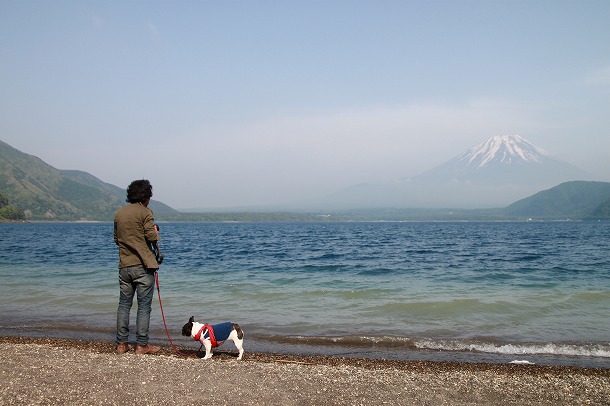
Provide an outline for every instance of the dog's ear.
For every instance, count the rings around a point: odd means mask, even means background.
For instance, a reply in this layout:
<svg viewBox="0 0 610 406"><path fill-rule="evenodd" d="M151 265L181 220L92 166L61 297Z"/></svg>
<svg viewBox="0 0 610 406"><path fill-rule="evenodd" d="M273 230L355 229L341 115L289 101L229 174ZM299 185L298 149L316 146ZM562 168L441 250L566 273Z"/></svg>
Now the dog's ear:
<svg viewBox="0 0 610 406"><path fill-rule="evenodd" d="M193 323L195 321L194 316L191 316L189 320L189 323Z"/></svg>

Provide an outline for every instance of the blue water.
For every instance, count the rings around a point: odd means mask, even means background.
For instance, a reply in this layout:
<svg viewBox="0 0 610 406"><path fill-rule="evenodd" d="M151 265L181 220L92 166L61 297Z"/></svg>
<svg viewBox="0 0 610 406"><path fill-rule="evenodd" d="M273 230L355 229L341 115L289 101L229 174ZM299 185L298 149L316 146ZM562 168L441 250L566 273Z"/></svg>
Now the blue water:
<svg viewBox="0 0 610 406"><path fill-rule="evenodd" d="M231 321L239 323L246 333L245 350L416 360L487 362L527 361L532 363L610 368L610 222L384 223L161 223L162 249L166 259L159 272L160 293L171 338L178 344L199 347L179 333L191 314L199 321L212 323ZM0 225L0 334L113 340L118 294L117 250L112 239L112 223L29 223ZM156 296L151 319L152 341L168 343Z"/></svg>

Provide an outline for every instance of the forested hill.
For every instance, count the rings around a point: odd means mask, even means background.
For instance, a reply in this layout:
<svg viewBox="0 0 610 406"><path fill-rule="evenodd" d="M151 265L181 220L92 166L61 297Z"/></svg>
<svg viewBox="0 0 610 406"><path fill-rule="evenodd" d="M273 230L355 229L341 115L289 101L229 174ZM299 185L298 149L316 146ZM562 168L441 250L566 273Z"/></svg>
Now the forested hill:
<svg viewBox="0 0 610 406"><path fill-rule="evenodd" d="M47 164L38 157L24 153L0 141L0 193L13 205L18 207L24 211L27 219L40 220L112 220L115 211L125 204L126 193L124 189L104 182L86 172L70 170L59 170ZM151 208L157 214L174 214L178 212L168 206L158 202L151 202Z"/></svg>
<svg viewBox="0 0 610 406"><path fill-rule="evenodd" d="M610 219L610 182L572 181L563 183L550 189L539 192L529 197L520 200L506 207L502 212L505 216L544 219L582 219L586 220L603 219Z"/></svg>

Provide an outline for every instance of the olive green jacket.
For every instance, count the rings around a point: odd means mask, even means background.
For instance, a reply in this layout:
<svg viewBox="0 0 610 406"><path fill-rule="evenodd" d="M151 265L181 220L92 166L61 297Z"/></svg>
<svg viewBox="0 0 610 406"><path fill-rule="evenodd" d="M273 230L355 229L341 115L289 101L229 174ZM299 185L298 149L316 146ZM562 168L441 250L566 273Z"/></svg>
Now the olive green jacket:
<svg viewBox="0 0 610 406"><path fill-rule="evenodd" d="M154 241L159 241L160 237L154 227L154 216L152 211L148 208L138 203L135 203L124 206L115 213L114 224L114 240L119 248L119 268L142 265L143 267L151 269L158 269L159 265L156 260L155 255L148 244Z"/></svg>

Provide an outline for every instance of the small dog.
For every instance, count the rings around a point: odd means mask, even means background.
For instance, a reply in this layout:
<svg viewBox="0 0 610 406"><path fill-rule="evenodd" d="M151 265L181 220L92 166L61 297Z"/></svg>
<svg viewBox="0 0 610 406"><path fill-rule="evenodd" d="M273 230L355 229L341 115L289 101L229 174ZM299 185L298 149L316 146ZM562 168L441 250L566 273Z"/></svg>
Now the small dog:
<svg viewBox="0 0 610 406"><path fill-rule="evenodd" d="M229 322L212 325L199 323L194 321L194 316L191 316L188 322L182 327L182 336L189 336L193 337L195 341L199 341L206 348L206 353L203 359L208 359L212 357L212 348L219 346L225 341L229 340L233 342L239 352L237 360L241 360L243 355L243 341L244 333L238 324Z"/></svg>

